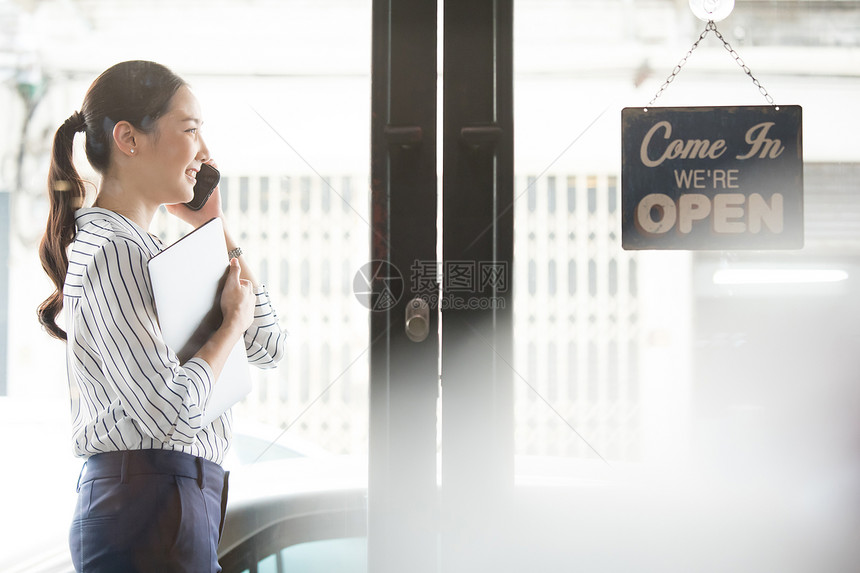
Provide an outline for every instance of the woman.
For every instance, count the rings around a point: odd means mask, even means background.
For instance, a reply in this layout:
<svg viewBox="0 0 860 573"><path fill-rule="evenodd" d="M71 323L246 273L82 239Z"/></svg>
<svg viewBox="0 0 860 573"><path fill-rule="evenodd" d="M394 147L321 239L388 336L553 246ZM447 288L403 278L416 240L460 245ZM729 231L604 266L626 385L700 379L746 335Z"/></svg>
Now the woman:
<svg viewBox="0 0 860 573"><path fill-rule="evenodd" d="M146 231L160 205L194 227L222 214L218 189L200 211L192 211L182 204L192 199L196 173L211 158L200 132L202 120L199 104L186 83L166 68L153 62L133 61L116 64L100 75L88 90L81 108L56 131L49 181L51 208L40 252L43 267L57 289L39 308L39 320L52 336L66 341L75 454L87 460L79 485L78 502L70 534L72 557L78 571L219 571L216 552L226 499L225 474L220 466L231 439L231 419L229 411L204 428L198 423L209 395L234 344L243 336L251 364L272 368L283 356L284 338L265 288L256 284L228 231L224 232L231 259L221 299L222 324L193 357L181 365L173 349L167 347L158 328L146 263L165 246ZM93 207L84 209L85 185L73 165L73 140L76 132L85 132L85 155L102 177ZM66 332L56 323L57 314L65 307Z"/></svg>

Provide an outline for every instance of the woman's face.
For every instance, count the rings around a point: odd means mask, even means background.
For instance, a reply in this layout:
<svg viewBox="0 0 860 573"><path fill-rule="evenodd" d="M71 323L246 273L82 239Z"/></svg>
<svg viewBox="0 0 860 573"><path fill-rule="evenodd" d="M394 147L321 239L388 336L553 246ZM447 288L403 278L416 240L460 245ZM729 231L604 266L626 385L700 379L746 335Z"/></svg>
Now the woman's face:
<svg viewBox="0 0 860 573"><path fill-rule="evenodd" d="M198 101L188 87L182 86L170 101L168 111L157 120L155 130L143 138L147 147L147 177L150 188L147 192L157 204L169 204L189 202L193 196L193 188L202 162L209 159L209 152L201 135L202 115Z"/></svg>

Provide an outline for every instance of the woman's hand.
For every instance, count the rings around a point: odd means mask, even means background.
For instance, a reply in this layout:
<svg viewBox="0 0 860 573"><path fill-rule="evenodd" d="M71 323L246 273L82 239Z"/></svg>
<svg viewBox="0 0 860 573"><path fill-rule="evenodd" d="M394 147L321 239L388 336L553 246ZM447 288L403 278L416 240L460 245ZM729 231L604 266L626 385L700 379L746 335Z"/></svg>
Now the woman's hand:
<svg viewBox="0 0 860 573"><path fill-rule="evenodd" d="M256 302L251 282L240 278L241 271L238 259L231 259L220 300L220 305L223 316L222 323L194 356L202 359L209 365L216 380L220 377L228 357L236 343L250 326L253 320Z"/></svg>
<svg viewBox="0 0 860 573"><path fill-rule="evenodd" d="M212 219L218 217L223 218L222 204L220 196L220 185L218 185L200 210L195 211L189 208L183 203L169 205L165 205L167 211L190 225L195 229ZM205 163L217 168L215 162L208 159Z"/></svg>
<svg viewBox="0 0 860 573"><path fill-rule="evenodd" d="M241 269L238 259L233 258L230 263L220 301L223 318L222 327L244 333L250 326L253 321L256 301L251 282L240 278Z"/></svg>

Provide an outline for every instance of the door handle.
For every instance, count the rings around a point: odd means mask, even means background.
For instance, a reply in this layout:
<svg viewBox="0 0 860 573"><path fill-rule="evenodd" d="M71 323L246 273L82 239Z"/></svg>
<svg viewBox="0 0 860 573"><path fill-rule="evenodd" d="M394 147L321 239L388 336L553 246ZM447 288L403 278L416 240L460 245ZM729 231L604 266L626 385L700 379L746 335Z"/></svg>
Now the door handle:
<svg viewBox="0 0 860 573"><path fill-rule="evenodd" d="M426 339L429 333L430 322L429 317L429 307L427 301L417 296L407 303L405 313L405 329L407 337L414 342L421 342Z"/></svg>

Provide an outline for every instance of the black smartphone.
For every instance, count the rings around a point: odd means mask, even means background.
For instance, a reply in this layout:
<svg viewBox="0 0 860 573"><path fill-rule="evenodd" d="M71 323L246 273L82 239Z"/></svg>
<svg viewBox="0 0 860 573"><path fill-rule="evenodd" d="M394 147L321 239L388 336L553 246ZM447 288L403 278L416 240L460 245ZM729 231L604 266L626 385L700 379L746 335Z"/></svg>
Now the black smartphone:
<svg viewBox="0 0 860 573"><path fill-rule="evenodd" d="M185 205L194 210L200 210L211 195L220 180L220 172L209 164L203 163L199 171L196 176L196 182L193 189L194 193L193 199Z"/></svg>

